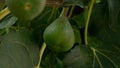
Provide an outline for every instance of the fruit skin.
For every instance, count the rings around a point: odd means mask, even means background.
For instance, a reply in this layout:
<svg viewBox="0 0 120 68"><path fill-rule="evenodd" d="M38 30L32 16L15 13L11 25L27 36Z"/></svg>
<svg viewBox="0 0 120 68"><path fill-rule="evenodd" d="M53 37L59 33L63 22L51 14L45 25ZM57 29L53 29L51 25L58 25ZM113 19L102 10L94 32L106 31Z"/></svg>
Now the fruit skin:
<svg viewBox="0 0 120 68"><path fill-rule="evenodd" d="M7 5L11 12L17 17L22 20L32 20L33 19L40 14L43 10L45 6L46 2L46 0L6 0Z"/></svg>
<svg viewBox="0 0 120 68"><path fill-rule="evenodd" d="M67 18L63 16L62 16L57 19L45 29L43 36L45 43L49 46L47 47L52 48L50 49L56 52L64 52L70 50L73 46L75 40L74 33L72 27L69 22Z"/></svg>

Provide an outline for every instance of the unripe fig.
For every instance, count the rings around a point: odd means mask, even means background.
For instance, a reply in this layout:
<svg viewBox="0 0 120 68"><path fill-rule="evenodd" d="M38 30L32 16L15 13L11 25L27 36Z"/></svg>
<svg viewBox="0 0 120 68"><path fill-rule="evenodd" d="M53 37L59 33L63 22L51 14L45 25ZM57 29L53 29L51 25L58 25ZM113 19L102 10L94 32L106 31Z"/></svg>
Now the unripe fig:
<svg viewBox="0 0 120 68"><path fill-rule="evenodd" d="M10 10L14 15L20 19L25 20L32 20L33 19L40 14L43 10L45 6L46 2L46 0L6 0L7 5Z"/></svg>
<svg viewBox="0 0 120 68"><path fill-rule="evenodd" d="M46 28L43 35L44 40L48 47L52 50L56 52L64 52L69 50L73 47L75 39L74 36L74 32L71 25L66 17L62 16L57 19Z"/></svg>

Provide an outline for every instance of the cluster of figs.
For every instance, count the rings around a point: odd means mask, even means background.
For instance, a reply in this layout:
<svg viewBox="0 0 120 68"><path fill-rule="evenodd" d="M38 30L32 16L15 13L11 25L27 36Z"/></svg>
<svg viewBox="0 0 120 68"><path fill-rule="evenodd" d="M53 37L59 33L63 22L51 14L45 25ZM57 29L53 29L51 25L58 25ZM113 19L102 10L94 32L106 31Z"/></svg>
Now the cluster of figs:
<svg viewBox="0 0 120 68"><path fill-rule="evenodd" d="M43 34L43 37L44 41L47 45L47 47L56 52L64 52L70 50L73 46L75 41L74 32L72 27L67 17L63 16L60 16L49 25L46 28ZM9 9L11 12L12 13L17 17L19 18L17 19L26 20L32 20L40 14L44 9L46 4L46 0L6 0L7 5Z"/></svg>

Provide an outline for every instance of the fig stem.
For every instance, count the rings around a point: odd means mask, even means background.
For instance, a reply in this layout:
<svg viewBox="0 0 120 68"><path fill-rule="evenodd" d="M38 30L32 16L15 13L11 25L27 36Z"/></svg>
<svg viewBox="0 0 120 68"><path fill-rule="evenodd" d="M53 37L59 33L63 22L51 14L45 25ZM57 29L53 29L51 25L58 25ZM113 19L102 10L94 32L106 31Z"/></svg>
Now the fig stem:
<svg viewBox="0 0 120 68"><path fill-rule="evenodd" d="M7 7L1 11L0 12L0 20L1 20L7 15L10 13L10 9L9 11L8 7Z"/></svg>
<svg viewBox="0 0 120 68"><path fill-rule="evenodd" d="M63 7L62 11L59 17L62 16L67 16L68 10L69 12L69 7Z"/></svg>
<svg viewBox="0 0 120 68"><path fill-rule="evenodd" d="M47 21L47 23L49 23L55 12L57 10L57 6L53 6L52 11Z"/></svg>
<svg viewBox="0 0 120 68"><path fill-rule="evenodd" d="M69 19L72 15L73 11L75 7L75 6L74 4L71 8L70 12L69 13L68 17Z"/></svg>
<svg viewBox="0 0 120 68"><path fill-rule="evenodd" d="M88 30L88 27L90 19L91 13L92 13L92 9L94 4L94 0L91 0L90 5L88 9L88 13L87 14L85 22L86 20L85 25L84 35L85 33L84 37L85 45L88 45L88 41L87 36L88 32L87 34Z"/></svg>
<svg viewBox="0 0 120 68"><path fill-rule="evenodd" d="M65 10L65 6L64 8L63 6L62 11L59 17L62 16L63 16Z"/></svg>
<svg viewBox="0 0 120 68"><path fill-rule="evenodd" d="M38 65L34 68L42 68L40 66L42 57L46 47L46 43L44 42L41 48L39 54L40 52L39 57Z"/></svg>

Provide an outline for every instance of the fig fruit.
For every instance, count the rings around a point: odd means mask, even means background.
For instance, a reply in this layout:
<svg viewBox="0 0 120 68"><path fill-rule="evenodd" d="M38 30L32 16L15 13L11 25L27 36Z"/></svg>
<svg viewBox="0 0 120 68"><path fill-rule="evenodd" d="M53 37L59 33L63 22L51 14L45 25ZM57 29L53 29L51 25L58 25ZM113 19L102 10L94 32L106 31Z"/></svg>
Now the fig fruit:
<svg viewBox="0 0 120 68"><path fill-rule="evenodd" d="M66 18L68 17L62 16L57 19L46 28L43 34L43 37L45 42L50 49L56 52L64 52L69 50L73 47L75 39L74 34L74 32L70 23L69 24L69 20Z"/></svg>

